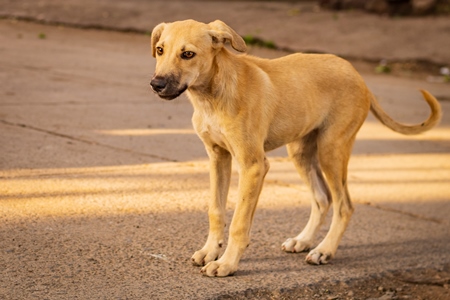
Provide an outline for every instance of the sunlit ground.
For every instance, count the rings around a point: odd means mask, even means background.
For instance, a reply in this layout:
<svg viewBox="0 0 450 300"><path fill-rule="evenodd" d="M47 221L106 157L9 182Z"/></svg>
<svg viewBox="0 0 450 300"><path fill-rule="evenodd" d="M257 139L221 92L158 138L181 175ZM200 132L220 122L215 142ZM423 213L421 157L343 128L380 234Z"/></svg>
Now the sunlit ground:
<svg viewBox="0 0 450 300"><path fill-rule="evenodd" d="M209 188L208 163L206 158L197 161L176 163L160 163L137 165L57 169L11 170L2 170L0 174L0 213L2 219L11 221L18 218L53 216L57 217L72 216L77 214L92 215L161 212L167 212L183 210L201 210L206 212ZM447 221L450 207L450 153L395 153L393 154L354 154L350 160L349 171L349 189L355 203L375 204L439 221ZM309 190L300 180L292 164L284 157L271 157L271 166L259 204L263 208L283 208L309 204ZM450 129L441 127L419 136L402 136L384 129L378 124L367 122L360 131L356 145L369 141L388 144L390 140L409 142L440 143L448 145L450 138ZM191 129L174 130L145 129L141 130L118 130L102 131L102 134L123 135L147 135L176 133L193 134ZM238 169L235 163L228 207L233 208L236 198ZM442 209L427 208L427 202L442 203Z"/></svg>

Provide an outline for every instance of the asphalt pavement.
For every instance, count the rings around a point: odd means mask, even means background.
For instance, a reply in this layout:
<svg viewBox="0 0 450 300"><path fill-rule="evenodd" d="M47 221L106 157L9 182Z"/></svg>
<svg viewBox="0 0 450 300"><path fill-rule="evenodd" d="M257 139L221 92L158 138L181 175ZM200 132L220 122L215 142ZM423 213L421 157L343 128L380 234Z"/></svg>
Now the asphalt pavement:
<svg viewBox="0 0 450 300"><path fill-rule="evenodd" d="M354 279L384 276L390 272L427 268L438 269L450 262L450 118L450 84L384 74L363 73L363 77L382 105L396 120L412 123L421 122L430 112L417 89L425 88L441 101L444 117L438 128L418 136L404 136L391 132L369 116L358 135L349 167L349 187L356 211L332 263L324 266L312 266L304 263L305 253L288 254L281 251L281 243L298 233L306 223L309 212L309 193L281 148L269 154L271 166L258 206L252 231L252 241L235 276L215 279L201 276L199 268L191 265L190 257L204 242L207 234L208 164L206 153L191 124L192 107L185 97L169 102L158 99L150 90L148 84L155 66L149 47L149 36L141 33L159 22L186 18L236 20L237 31L242 34L256 34L292 49L322 49L317 45L310 46L291 43L298 35L299 27L283 25L285 21L305 14L305 29L310 19L330 18L334 23L345 18L341 15L333 20L333 13L297 8L291 3L253 2L230 2L219 7L220 2L134 1L101 1L88 5L83 1L67 1L62 5L48 1L0 1L2 14L35 21L28 22L7 18L0 21L0 299L208 299L229 296L251 297L259 290L273 295L290 290L294 293L311 284L350 284ZM406 56L444 65L450 61L448 52L438 47L447 41L432 40L433 52L413 43L386 47L386 52L338 53L375 60L404 51ZM234 168L228 207L228 219L232 216L237 190L237 172ZM449 23L437 18L435 28L426 27L421 37L424 41ZM351 12L355 18L353 26L363 33L357 22L378 17ZM252 48L252 55L276 56L284 53ZM260 28L273 19L271 29L275 34L251 27ZM396 20L400 29L415 20ZM266 20L254 12L270 13ZM330 220L319 233L323 238ZM205 15L208 8L216 14ZM373 27L366 34L376 34ZM348 37L339 33L335 39ZM331 46L322 51L332 52Z"/></svg>

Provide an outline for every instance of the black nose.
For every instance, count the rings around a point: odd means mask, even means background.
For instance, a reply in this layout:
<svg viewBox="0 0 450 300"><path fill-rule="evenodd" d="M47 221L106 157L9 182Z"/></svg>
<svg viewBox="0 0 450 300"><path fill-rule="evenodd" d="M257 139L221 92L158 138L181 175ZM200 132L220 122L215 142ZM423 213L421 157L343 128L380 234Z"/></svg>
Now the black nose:
<svg viewBox="0 0 450 300"><path fill-rule="evenodd" d="M161 77L156 77L151 80L150 84L152 88L155 92L161 92L167 86L167 82L165 78Z"/></svg>

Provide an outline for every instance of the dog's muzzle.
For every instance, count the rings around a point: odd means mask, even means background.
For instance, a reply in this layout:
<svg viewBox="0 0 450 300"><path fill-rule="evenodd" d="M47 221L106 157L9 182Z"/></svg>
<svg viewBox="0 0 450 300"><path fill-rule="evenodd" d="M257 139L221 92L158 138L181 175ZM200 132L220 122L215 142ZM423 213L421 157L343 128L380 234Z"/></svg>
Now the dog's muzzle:
<svg viewBox="0 0 450 300"><path fill-rule="evenodd" d="M167 100L171 100L176 98L180 95L187 89L187 85L183 86L184 87L179 88L179 82L170 77L169 78L158 76L156 76L151 80L150 85L153 91L161 98Z"/></svg>
<svg viewBox="0 0 450 300"><path fill-rule="evenodd" d="M167 80L164 78L158 77L156 77L152 79L150 83L151 86L153 91L157 93L159 93L163 91L166 88L167 84Z"/></svg>

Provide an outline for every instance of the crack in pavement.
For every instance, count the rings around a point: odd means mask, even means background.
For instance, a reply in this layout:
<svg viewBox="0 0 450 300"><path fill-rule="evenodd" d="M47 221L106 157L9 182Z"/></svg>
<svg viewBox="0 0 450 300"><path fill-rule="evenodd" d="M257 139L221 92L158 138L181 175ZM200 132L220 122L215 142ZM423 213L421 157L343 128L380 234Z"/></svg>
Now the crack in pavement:
<svg viewBox="0 0 450 300"><path fill-rule="evenodd" d="M76 105L90 105L92 106L104 104L112 105L135 104L148 104L148 101L137 101L139 100L131 101L120 101L112 102L108 100L102 101L87 101L85 102L81 101L77 101L73 100L75 101L63 101L41 102L26 102L16 103L8 102L0 103L0 107L17 106L53 106Z"/></svg>
<svg viewBox="0 0 450 300"><path fill-rule="evenodd" d="M94 141L79 138L69 135L48 130L21 123L15 123L4 120L0 120L0 122L6 125L23 128L40 132L44 133L58 137L80 142L86 144L98 146L118 151L149 157L158 159L163 161L172 162L178 162L178 160L165 157L153 154L139 152L128 149L121 148L101 143Z"/></svg>
<svg viewBox="0 0 450 300"><path fill-rule="evenodd" d="M389 207L379 205L371 203L372 202L357 202L353 202L356 203L372 207L380 210L397 213L408 216L413 218L422 220L432 222L439 224L443 224L443 221L439 219L428 217L422 215L409 212Z"/></svg>
<svg viewBox="0 0 450 300"><path fill-rule="evenodd" d="M88 30L99 30L117 32L127 33L142 34L148 35L151 33L149 30L134 28L136 27L118 27L105 25L94 23L87 23L87 24L72 22L41 19L37 17L15 14L0 13L0 20L15 20L19 21L52 26L61 26L71 28L81 29Z"/></svg>

